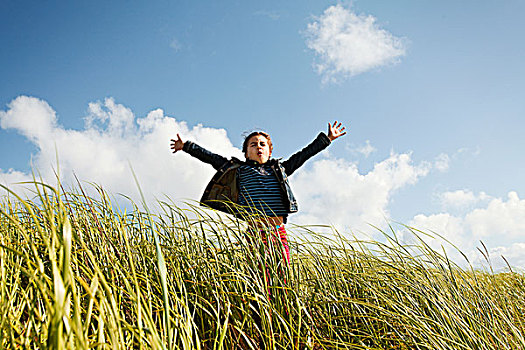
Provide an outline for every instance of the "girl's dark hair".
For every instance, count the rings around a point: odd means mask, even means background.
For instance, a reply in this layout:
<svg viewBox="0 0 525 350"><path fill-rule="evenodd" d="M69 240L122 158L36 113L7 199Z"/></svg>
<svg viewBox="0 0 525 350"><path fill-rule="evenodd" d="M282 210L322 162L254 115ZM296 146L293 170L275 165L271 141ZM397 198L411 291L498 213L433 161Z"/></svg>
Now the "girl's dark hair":
<svg viewBox="0 0 525 350"><path fill-rule="evenodd" d="M243 153L246 154L248 145L248 140L254 136L258 136L258 135L262 136L266 138L269 146L270 151L270 155L272 153L273 147L272 143L271 138L266 132L260 131L254 131L247 136L245 137L242 148Z"/></svg>

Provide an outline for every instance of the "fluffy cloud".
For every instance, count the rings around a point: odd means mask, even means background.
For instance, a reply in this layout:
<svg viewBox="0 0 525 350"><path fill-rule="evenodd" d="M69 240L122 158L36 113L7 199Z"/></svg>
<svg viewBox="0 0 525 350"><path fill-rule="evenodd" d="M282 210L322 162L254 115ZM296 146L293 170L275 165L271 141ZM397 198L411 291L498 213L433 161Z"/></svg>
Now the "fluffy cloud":
<svg viewBox="0 0 525 350"><path fill-rule="evenodd" d="M525 233L525 200L520 198L516 192L509 192L507 201L498 198L492 199L486 208L478 208L469 213L465 218L467 224L475 236L482 238L496 235L500 237L515 238L523 237Z"/></svg>
<svg viewBox="0 0 525 350"><path fill-rule="evenodd" d="M376 22L376 18L370 15L358 15L338 4L325 10L323 14L313 22L308 25L306 32L308 48L313 49L319 58L315 68L321 76L324 83L337 82L345 78L359 74L372 69L397 62L405 53L405 41L380 28Z"/></svg>
<svg viewBox="0 0 525 350"><path fill-rule="evenodd" d="M456 208L465 209L462 214L454 215L447 213L428 215L416 215L409 226L426 231L432 231L437 233L466 253L471 262L479 263L484 260L478 251L482 240L489 248L489 252L497 256L504 255L508 259L512 266L525 266L525 260L516 252L522 252L525 245L523 238L525 231L525 199L520 199L516 192L509 192L506 200L499 198L492 198L483 193L476 195L466 189L452 192L447 192L440 196L446 204ZM437 237L425 239L434 248L447 244ZM492 261L495 267L500 268L505 267L505 262L501 259ZM448 250L457 260L461 260L460 255L452 250Z"/></svg>
<svg viewBox="0 0 525 350"><path fill-rule="evenodd" d="M25 184L23 185L24 182L28 182L33 181L32 176L13 169L9 169L6 171L0 170L0 185L5 186L18 195L24 197L31 197L32 193ZM0 187L0 197L8 194L6 190L2 187Z"/></svg>
<svg viewBox="0 0 525 350"><path fill-rule="evenodd" d="M0 126L4 129L15 129L25 136L33 142L46 136L51 134L56 127L57 120L55 111L46 103L35 98L24 96L20 96L8 104L8 112L0 111Z"/></svg>
<svg viewBox="0 0 525 350"><path fill-rule="evenodd" d="M475 195L472 191L468 190L456 190L442 193L437 197L439 197L444 208L449 209L467 209L472 207L476 205L481 202L488 200L490 198L486 193L482 192L478 195Z"/></svg>
<svg viewBox="0 0 525 350"><path fill-rule="evenodd" d="M383 226L388 218L388 205L393 193L400 188L416 183L419 178L426 176L434 166L427 162L416 165L412 163L411 154L400 154L392 153L388 158L376 164L372 170L366 174L359 174L357 164L338 159L325 158L313 162L311 166L302 169L290 179L300 204L300 214L292 216L292 221L299 223L322 224L332 224L345 232L370 231L368 224Z"/></svg>
<svg viewBox="0 0 525 350"><path fill-rule="evenodd" d="M178 201L198 199L203 188L213 173L213 168L204 166L184 153L172 154L169 145L169 140L179 133L187 140L195 140L221 154L241 156L240 151L231 144L225 130L208 128L198 125L190 129L186 123L164 115L163 111L159 109L150 112L146 117L136 118L131 110L109 98L102 102L90 103L83 130L68 130L58 125L55 112L46 101L31 97L19 96L8 105L8 110L0 112L1 127L15 129L34 143L40 151L33 157L33 165L42 175L44 180L50 183L55 183L56 158L58 154L61 177L64 183L73 183L73 172L82 180L99 184L112 193L122 193L137 199L137 188L130 170L130 165L136 174L144 193L148 194L148 200L166 195ZM1 173L1 178L9 183L32 178L19 172L11 171Z"/></svg>
<svg viewBox="0 0 525 350"><path fill-rule="evenodd" d="M509 246L500 246L490 249L488 258L489 258L491 264L497 268L506 267L506 263L503 259L499 260L502 256L513 268L519 267L518 268L522 273L525 267L525 243L514 243ZM479 258L480 261L483 258Z"/></svg>
<svg viewBox="0 0 525 350"><path fill-rule="evenodd" d="M416 232L420 238L424 240L434 249L440 251L442 245L451 248L449 243L458 248L465 247L465 227L463 219L452 215L448 213L442 213L438 214L433 214L428 216L420 214L414 217L409 224L413 228L421 232ZM428 235L422 234L422 232L430 234Z"/></svg>
<svg viewBox="0 0 525 350"><path fill-rule="evenodd" d="M448 171L450 162L450 157L446 154L442 153L436 157L434 165L435 165L436 169L442 172Z"/></svg>
<svg viewBox="0 0 525 350"><path fill-rule="evenodd" d="M372 146L369 140L366 140L365 145L347 147L348 151L354 154L361 154L366 158L372 153L376 151L376 148Z"/></svg>

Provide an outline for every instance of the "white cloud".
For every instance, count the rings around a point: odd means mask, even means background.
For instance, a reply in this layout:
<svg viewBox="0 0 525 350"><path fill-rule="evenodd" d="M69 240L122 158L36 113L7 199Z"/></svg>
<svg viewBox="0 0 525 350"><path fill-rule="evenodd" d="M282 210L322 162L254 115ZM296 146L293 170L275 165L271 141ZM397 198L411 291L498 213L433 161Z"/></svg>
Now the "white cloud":
<svg viewBox="0 0 525 350"><path fill-rule="evenodd" d="M444 208L455 209L463 209L470 208L483 201L490 199L490 198L486 193L482 192L476 196L471 190L457 190L455 191L451 191L445 192L439 195L439 197Z"/></svg>
<svg viewBox="0 0 525 350"><path fill-rule="evenodd" d="M450 162L450 158L447 154L443 153L439 155L438 155L435 160L434 165L436 168L438 170L442 172L448 171Z"/></svg>
<svg viewBox="0 0 525 350"><path fill-rule="evenodd" d="M447 213L440 213L427 216L421 214L414 217L409 224L410 227L431 234L431 236L419 235L421 239L424 239L433 249L440 250L442 245L448 246L447 241L459 248L464 247L465 230L463 218L456 217Z"/></svg>
<svg viewBox="0 0 525 350"><path fill-rule="evenodd" d="M31 140L34 141L50 134L56 127L56 112L50 107L48 103L37 99L25 96L19 96L8 104L9 111L0 111L0 126L4 129L15 129Z"/></svg>
<svg viewBox="0 0 525 350"><path fill-rule="evenodd" d="M409 225L415 228L425 231L433 231L444 237L468 255L471 262L481 262L480 255L477 250L482 240L491 252L509 253L506 257L513 266L525 267L524 260L515 252L522 251L525 232L525 199L520 199L516 192L509 192L506 201L500 198L492 198L482 192L477 195L467 190L459 190L452 192L447 192L441 195L442 200L450 207L470 208L466 213L455 215L447 213L428 215L416 215ZM443 242L437 238L426 240L434 247L439 246ZM505 265L502 259L494 262L496 267L501 268Z"/></svg>
<svg viewBox="0 0 525 350"><path fill-rule="evenodd" d="M104 105L100 102L89 103L88 108L88 115L85 119L85 123L86 129L95 129L116 136L127 134L133 132L135 116L131 110L119 104L116 104L112 97L105 100Z"/></svg>
<svg viewBox="0 0 525 350"><path fill-rule="evenodd" d="M387 31L380 28L376 22L376 18L370 15L358 15L339 4L328 8L314 22L309 23L306 31L308 48L314 50L319 59L316 65L317 72L322 76L323 83L334 82L386 65L396 63L401 56L405 55L405 44L404 40L396 37Z"/></svg>
<svg viewBox="0 0 525 350"><path fill-rule="evenodd" d="M376 148L372 146L369 140L366 140L365 145L357 146L353 146L347 147L348 151L355 154L361 154L365 156L365 158L369 158L367 157L372 153L376 151Z"/></svg>
<svg viewBox="0 0 525 350"><path fill-rule="evenodd" d="M485 237L496 236L502 238L519 238L525 236L525 199L520 199L516 192L509 192L507 201L498 198L492 199L486 208L479 208L474 210L467 215L465 219L467 224L471 229L474 235L481 238Z"/></svg>
<svg viewBox="0 0 525 350"><path fill-rule="evenodd" d="M514 243L509 246L500 246L493 248L489 250L489 257L493 265L497 268L502 268L506 267L506 263L500 258L503 257L510 263L512 268L518 267L522 273L525 267L525 243Z"/></svg>
<svg viewBox="0 0 525 350"><path fill-rule="evenodd" d="M204 187L214 172L212 166L203 166L200 162L181 152L173 155L169 147L170 140L178 133L185 139L195 140L204 146L212 148L219 154L240 156L241 152L233 146L228 138L225 130L208 128L198 125L190 129L186 123L164 115L160 109L150 112L146 117L136 118L131 110L109 98L102 102L90 103L83 130L67 130L57 124L56 113L45 101L32 97L21 96L12 101L8 106L9 110L0 112L0 120L2 128L13 128L36 144L39 150L33 157L33 165L49 183L55 183L56 151L58 155L62 182L73 183L73 171L80 180L97 183L113 194L122 193L137 199L137 188L130 170L130 163L136 173L143 191L149 200L167 194L175 200L198 199ZM11 182L17 177L24 178L24 174L12 171L1 174Z"/></svg>
<svg viewBox="0 0 525 350"><path fill-rule="evenodd" d="M376 164L371 172L363 175L359 173L357 164L348 162L341 159L323 159L314 161L311 167L300 169L290 180L299 201L300 214L292 216L292 222L315 224L332 224L346 232L359 230L370 231L368 224L383 226L388 218L388 204L394 192L402 187L416 183L419 178L426 176L431 169L430 163L412 164L411 154L398 154L392 153L390 157Z"/></svg>
<svg viewBox="0 0 525 350"><path fill-rule="evenodd" d="M32 196L32 192L27 190L27 186L19 184L25 182L33 181L32 176L13 169L9 169L6 171L0 170L0 184L7 187L18 195L27 198ZM0 188L0 199L4 196L8 195L8 192L4 188Z"/></svg>

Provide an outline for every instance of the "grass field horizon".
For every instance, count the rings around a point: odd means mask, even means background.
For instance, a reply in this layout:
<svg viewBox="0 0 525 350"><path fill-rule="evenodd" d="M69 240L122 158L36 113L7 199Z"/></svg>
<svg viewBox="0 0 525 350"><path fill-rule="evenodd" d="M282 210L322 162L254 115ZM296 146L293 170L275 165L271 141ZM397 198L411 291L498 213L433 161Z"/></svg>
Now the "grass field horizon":
<svg viewBox="0 0 525 350"><path fill-rule="evenodd" d="M518 271L493 272L488 261L486 270L459 266L417 237L423 233L407 227L417 243L408 245L397 241L395 231L383 232L386 241L360 240L335 232L331 237L316 231L315 227L291 227L289 234L292 257L290 265L283 263L281 246L269 239L267 244L246 230L246 222L189 205L183 209L168 201L159 202L154 213L130 200L131 210L119 210L102 188L95 186L98 195L88 195L80 184L69 191L34 182L34 199L24 200L7 187L1 186L11 193L0 200L0 349L59 349L373 349L525 349L524 308L525 276Z"/></svg>

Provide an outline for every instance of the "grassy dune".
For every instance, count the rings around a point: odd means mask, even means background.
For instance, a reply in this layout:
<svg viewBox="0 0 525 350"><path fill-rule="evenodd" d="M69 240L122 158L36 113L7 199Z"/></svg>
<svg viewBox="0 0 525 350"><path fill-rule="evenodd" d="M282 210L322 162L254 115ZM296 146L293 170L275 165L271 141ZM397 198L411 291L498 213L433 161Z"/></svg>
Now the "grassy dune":
<svg viewBox="0 0 525 350"><path fill-rule="evenodd" d="M136 207L130 212L117 210L103 190L94 198L84 195L81 187L65 192L41 184L34 187L39 191L32 201L22 201L11 195L0 202L0 349L64 349L348 349L525 349L525 277L517 272L499 273L461 269L424 244L404 246L391 239L389 243L352 241L335 235L330 239L305 228L291 228L292 264L284 265L278 244L263 244L260 239L247 233L243 222L213 215L198 208L183 210L165 202L158 213L148 213Z"/></svg>

